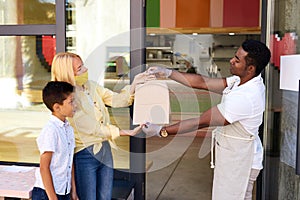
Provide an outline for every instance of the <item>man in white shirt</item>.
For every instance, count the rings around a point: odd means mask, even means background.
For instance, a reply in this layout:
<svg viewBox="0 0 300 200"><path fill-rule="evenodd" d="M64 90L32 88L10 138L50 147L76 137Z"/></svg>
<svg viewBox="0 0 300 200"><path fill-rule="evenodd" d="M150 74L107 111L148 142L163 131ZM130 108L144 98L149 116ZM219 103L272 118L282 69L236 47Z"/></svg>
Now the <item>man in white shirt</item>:
<svg viewBox="0 0 300 200"><path fill-rule="evenodd" d="M253 184L262 168L263 152L262 144L258 135L258 129L262 122L263 113L265 108L265 87L260 74L269 62L271 55L270 50L263 43L253 40L248 40L243 43L234 56L230 61L230 71L233 76L226 78L211 78L196 74L189 74L158 67L152 67L148 69L148 74L154 74L158 77L167 77L192 88L203 89L218 93L223 94L221 103L204 112L200 117L184 120L172 125L162 127L154 124L147 123L142 130L149 135L155 135L165 137L169 134L179 134L197 130L209 126L217 126L213 133L216 143L216 153L212 199L216 200L225 199L227 200L252 199Z"/></svg>

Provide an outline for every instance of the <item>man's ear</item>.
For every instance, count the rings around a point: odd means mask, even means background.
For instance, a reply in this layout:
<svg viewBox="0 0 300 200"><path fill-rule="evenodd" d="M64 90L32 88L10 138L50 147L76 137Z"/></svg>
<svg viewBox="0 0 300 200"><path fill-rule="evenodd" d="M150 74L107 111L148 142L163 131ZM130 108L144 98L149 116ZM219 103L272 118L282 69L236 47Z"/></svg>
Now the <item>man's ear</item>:
<svg viewBox="0 0 300 200"><path fill-rule="evenodd" d="M248 68L248 72L251 74L255 75L256 73L256 67L253 65L249 65Z"/></svg>

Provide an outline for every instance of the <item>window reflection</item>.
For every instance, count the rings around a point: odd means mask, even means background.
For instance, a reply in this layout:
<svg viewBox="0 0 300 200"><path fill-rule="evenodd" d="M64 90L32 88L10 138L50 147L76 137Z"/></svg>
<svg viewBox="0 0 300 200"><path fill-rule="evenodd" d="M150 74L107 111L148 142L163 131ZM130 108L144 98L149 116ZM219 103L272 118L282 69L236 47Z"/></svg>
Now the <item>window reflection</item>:
<svg viewBox="0 0 300 200"><path fill-rule="evenodd" d="M56 24L55 15L56 15L55 10L55 0L2 0L0 3L0 14L1 12L0 23L2 25L10 25L31 24Z"/></svg>
<svg viewBox="0 0 300 200"><path fill-rule="evenodd" d="M55 38L51 36L6 36L0 38L2 44L5 44L0 47L2 53L0 57L1 66L0 67L1 94L3 94L3 98L1 98L0 108L8 108L23 109L42 102L40 94L41 90L46 83L46 82L50 80L50 67L55 51Z"/></svg>
<svg viewBox="0 0 300 200"><path fill-rule="evenodd" d="M0 91L1 95L0 102L0 117L2 122L0 125L0 161L38 163L39 159L39 153L37 149L35 139L39 133L42 127L48 119L50 114L42 102L41 91L44 86L50 79L50 67L55 51L55 37L51 36L4 36L0 38L0 43L3 44L0 48Z"/></svg>
<svg viewBox="0 0 300 200"><path fill-rule="evenodd" d="M66 4L66 45L67 51L76 53L80 55L88 69L88 75L89 79L97 82L105 87L114 91L119 92L124 86L129 84L130 52L130 0L100 1L82 1L68 0ZM116 142L120 149L119 151L114 151L114 164L115 168L129 168L129 137L119 137ZM129 129L130 122L129 108L108 108L112 124L117 126L121 129ZM117 64L121 68L116 68Z"/></svg>
<svg viewBox="0 0 300 200"><path fill-rule="evenodd" d="M42 89L51 78L50 72L52 59L55 53L55 36L45 35L38 36L1 36L0 57L0 115L2 122L0 126L0 161L39 163L39 153L37 149L35 140L41 129L48 119L50 114L42 102L41 95ZM129 24L130 0L118 0L118 9L109 1L66 1L66 50L80 55L89 69L89 78L108 88L118 92L122 88L129 83L129 75L130 58L129 54L130 44ZM55 0L1 0L0 5L0 25L33 24L55 24ZM123 137L116 141L121 150L114 154L116 168L129 168L129 138ZM129 108L119 108L113 109L109 108L112 123L123 129L129 129ZM108 62L112 61L115 65L117 60L111 61L114 56L124 57L126 62L120 73L116 71L111 74L107 74Z"/></svg>

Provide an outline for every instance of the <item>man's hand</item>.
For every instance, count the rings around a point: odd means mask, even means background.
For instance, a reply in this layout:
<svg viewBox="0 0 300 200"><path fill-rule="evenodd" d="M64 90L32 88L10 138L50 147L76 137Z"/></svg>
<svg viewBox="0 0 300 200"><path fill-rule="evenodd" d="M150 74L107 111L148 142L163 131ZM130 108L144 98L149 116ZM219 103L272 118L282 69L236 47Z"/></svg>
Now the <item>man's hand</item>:
<svg viewBox="0 0 300 200"><path fill-rule="evenodd" d="M158 78L168 78L171 74L172 72L173 71L164 67L161 67L157 66L155 67L151 67L146 71L149 75L153 75L153 74Z"/></svg>
<svg viewBox="0 0 300 200"><path fill-rule="evenodd" d="M162 126L154 124L149 123L151 122L146 122L143 126L143 128L142 129L145 134L150 137L155 136L161 137L160 132L162 128Z"/></svg>

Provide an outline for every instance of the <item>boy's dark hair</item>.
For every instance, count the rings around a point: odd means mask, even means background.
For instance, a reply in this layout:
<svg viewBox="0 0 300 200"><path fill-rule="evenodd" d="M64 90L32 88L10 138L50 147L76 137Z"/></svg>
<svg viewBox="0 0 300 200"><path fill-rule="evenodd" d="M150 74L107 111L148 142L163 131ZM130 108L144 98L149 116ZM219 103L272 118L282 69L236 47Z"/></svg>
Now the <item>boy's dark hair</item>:
<svg viewBox="0 0 300 200"><path fill-rule="evenodd" d="M74 91L74 87L70 84L66 82L58 81L51 81L47 83L42 92L42 96L44 104L48 107L47 108L53 112L53 107L55 103L62 105L64 100Z"/></svg>
<svg viewBox="0 0 300 200"><path fill-rule="evenodd" d="M270 60L271 54L271 53L268 47L263 43L259 41L255 40L247 40L243 42L242 46L243 50L247 52L248 53L246 57L245 58L247 66L252 65L256 67L256 76L259 75L266 66Z"/></svg>

